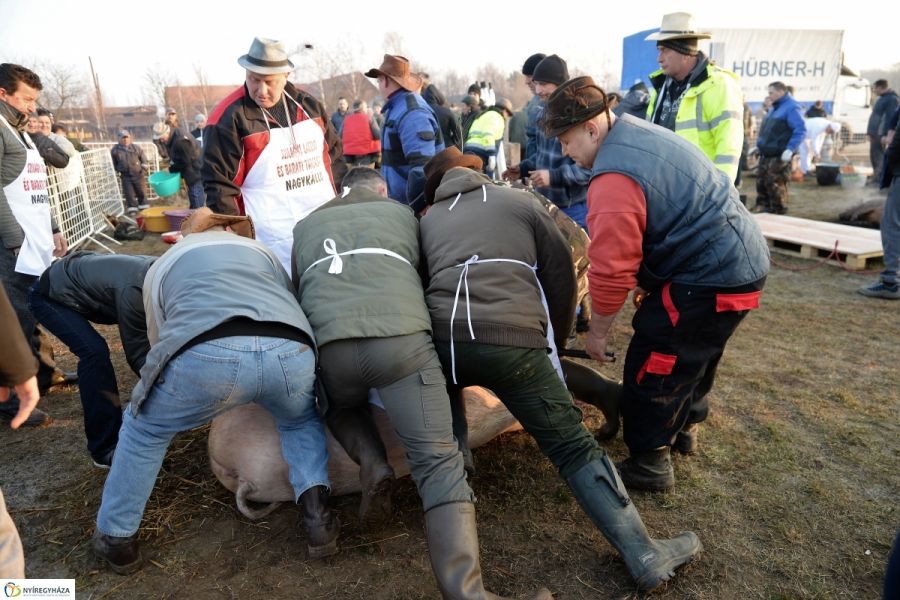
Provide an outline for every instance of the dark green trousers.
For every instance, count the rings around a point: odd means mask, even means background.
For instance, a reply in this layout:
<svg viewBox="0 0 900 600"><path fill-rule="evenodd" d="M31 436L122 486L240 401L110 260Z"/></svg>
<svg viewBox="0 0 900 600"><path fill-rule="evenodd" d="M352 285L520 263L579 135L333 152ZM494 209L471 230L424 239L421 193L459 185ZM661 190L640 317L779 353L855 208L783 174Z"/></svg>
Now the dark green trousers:
<svg viewBox="0 0 900 600"><path fill-rule="evenodd" d="M545 349L533 349L474 343L455 343L455 367L458 386L452 384L450 347L449 342L434 342L443 367L452 397L459 397L459 389L469 386L482 386L492 391L535 440L543 453L550 459L563 478L568 478L592 460L601 458L606 454L584 425L581 411L574 404L571 395L556 372ZM454 410L454 431L462 438L465 423Z"/></svg>

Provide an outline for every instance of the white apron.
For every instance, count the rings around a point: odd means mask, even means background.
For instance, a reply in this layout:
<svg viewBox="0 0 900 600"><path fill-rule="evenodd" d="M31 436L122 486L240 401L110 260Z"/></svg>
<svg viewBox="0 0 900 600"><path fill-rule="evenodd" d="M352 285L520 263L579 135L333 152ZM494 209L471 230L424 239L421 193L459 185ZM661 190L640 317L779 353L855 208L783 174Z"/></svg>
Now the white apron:
<svg viewBox="0 0 900 600"><path fill-rule="evenodd" d="M38 151L34 148L27 134L23 134L28 143L22 142L19 134L4 118L0 117L5 126L10 129L26 150L26 164L17 178L2 189L12 213L25 235L24 241L19 250L15 268L16 272L28 275L39 276L51 264L53 257L54 243L51 222L51 213L46 166Z"/></svg>
<svg viewBox="0 0 900 600"><path fill-rule="evenodd" d="M549 313L549 308L543 288L537 275L537 265L533 265L514 259L497 258L493 259L480 259L478 255L474 255L463 263L454 266L461 269L450 318L450 336L451 372L453 383L457 384L455 365L455 347L453 333L453 326L459 302L460 291L464 285L468 326L471 340L476 340L475 335L472 327L467 276L470 265L482 263L509 263L524 266L533 272L537 286L540 292L542 304L547 318L547 338L550 360L561 380L565 383L565 377L563 372L555 343L553 328ZM447 211L452 211L463 194L459 193L449 207ZM487 202L486 186L482 184L482 202Z"/></svg>
<svg viewBox="0 0 900 600"><path fill-rule="evenodd" d="M294 225L312 211L335 196L335 190L323 160L324 138L322 130L305 111L306 119L290 127L269 129L270 140L246 176L241 188L245 211L253 220L257 239L274 253L289 274L290 273ZM287 104L284 93L281 98L288 115ZM303 109L292 97L291 102Z"/></svg>

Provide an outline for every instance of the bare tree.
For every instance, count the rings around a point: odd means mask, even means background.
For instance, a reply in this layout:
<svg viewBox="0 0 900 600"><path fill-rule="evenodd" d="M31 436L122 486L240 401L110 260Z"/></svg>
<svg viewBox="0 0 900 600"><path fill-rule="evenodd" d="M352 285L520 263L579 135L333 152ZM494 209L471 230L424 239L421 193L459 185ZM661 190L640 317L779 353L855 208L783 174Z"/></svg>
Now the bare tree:
<svg viewBox="0 0 900 600"><path fill-rule="evenodd" d="M145 100L152 104L162 108L166 106L166 88L172 86L176 79L170 70L156 62L153 66L147 68L144 75L144 85L143 90Z"/></svg>
<svg viewBox="0 0 900 600"><path fill-rule="evenodd" d="M194 72L197 83L198 95L200 103L202 107L202 111L204 115L209 115L210 93L209 86L207 77L202 67L198 65L194 65Z"/></svg>
<svg viewBox="0 0 900 600"><path fill-rule="evenodd" d="M403 37L397 32L392 31L385 34L383 44L384 52L388 54L405 56L403 48Z"/></svg>
<svg viewBox="0 0 900 600"><path fill-rule="evenodd" d="M66 108L81 107L88 103L89 95L89 87L86 75L74 66L45 62L35 64L34 70L40 76L43 86L40 103L56 115Z"/></svg>

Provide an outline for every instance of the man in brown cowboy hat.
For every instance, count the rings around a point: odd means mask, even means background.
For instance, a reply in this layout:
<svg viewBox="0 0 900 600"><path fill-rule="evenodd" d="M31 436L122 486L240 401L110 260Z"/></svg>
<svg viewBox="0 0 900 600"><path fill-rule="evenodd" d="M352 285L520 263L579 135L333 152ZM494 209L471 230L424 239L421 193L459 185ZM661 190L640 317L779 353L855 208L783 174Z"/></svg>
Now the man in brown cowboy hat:
<svg viewBox="0 0 900 600"><path fill-rule="evenodd" d="M136 571L143 562L136 537L146 502L150 495L168 445L176 433L209 423L216 415L242 403L257 402L268 409L276 420L296 502L301 503L309 553L314 559L336 553L339 524L328 508L329 486L325 432L316 408L314 377L317 350L311 328L298 303L290 279L273 253L253 238L253 225L246 216L216 215L205 207L194 212L181 228L186 237L161 256L145 275L143 293L150 346L121 428L117 447L105 485L92 548L119 575Z"/></svg>
<svg viewBox="0 0 900 600"><path fill-rule="evenodd" d="M622 406L624 439L631 456L618 465L620 474L627 487L652 490L671 490L676 484L669 451L673 448L687 455L697 451L697 424L706 419L709 409L706 397L713 384L717 366L727 342L749 310L757 308L769 266L768 247L755 221L742 204L729 176L714 166L697 147L671 132L625 114L618 118L609 111L606 94L588 76L569 80L549 98L544 122L548 135L558 136L564 151L583 167L593 167L588 194L588 220L592 233L589 279L593 314L585 348L595 360L604 361L610 329L630 290L635 289L638 309L633 320L634 332L625 361Z"/></svg>
<svg viewBox="0 0 900 600"><path fill-rule="evenodd" d="M409 204L412 199L407 195L407 183L412 172L421 172L426 162L437 153L444 149L441 131L434 113L418 92L422 86L422 78L411 71L409 61L406 57L385 54L381 65L366 72L365 76L377 79L380 92L386 101L382 109L385 121L382 131L382 174L387 183L389 197L404 204ZM414 211L418 212L422 207L413 206Z"/></svg>
<svg viewBox="0 0 900 600"><path fill-rule="evenodd" d="M468 159L476 158L449 148L427 163L425 195L430 207L420 223L421 242L429 273L426 297L432 321L435 345L449 383L456 389L477 384L493 391L533 438L569 486L591 519L619 552L640 589L649 590L669 579L675 568L691 560L701 547L696 535L686 532L669 541L650 538L610 459L585 426L561 376L547 352L552 340L559 348L565 344L574 317L576 284L570 248L544 206L529 192L492 184Z"/></svg>
<svg viewBox="0 0 900 600"><path fill-rule="evenodd" d="M263 38L255 38L248 52L236 61L247 71L245 83L217 105L209 116L204 135L203 163L201 168L208 206L220 213L252 216L255 222L258 240L273 251L287 271L290 267L290 253L293 225L333 196L346 169L342 156L341 142L331 123L321 102L288 82L288 75L294 68L282 42Z"/></svg>
<svg viewBox="0 0 900 600"><path fill-rule="evenodd" d="M736 181L743 144L743 96L737 75L710 62L705 53L699 50L698 40L711 38L709 34L697 31L692 14L682 12L664 15L660 31L647 36L645 40L656 40L660 69L650 74L652 85L647 113L648 120L675 132L697 146L717 167L728 175L732 181Z"/></svg>

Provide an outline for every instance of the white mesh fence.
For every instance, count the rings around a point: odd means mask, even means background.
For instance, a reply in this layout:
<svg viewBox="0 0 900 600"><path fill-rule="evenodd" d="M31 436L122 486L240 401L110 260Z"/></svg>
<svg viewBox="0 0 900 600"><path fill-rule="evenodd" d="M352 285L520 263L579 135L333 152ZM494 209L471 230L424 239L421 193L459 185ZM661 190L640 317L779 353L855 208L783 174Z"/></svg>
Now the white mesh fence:
<svg viewBox="0 0 900 600"><path fill-rule="evenodd" d="M112 226L107 217L121 218L125 211L123 196L118 176L114 168L110 151L112 144L91 144L92 149L71 157L68 165L64 170L48 166L48 179L52 210L60 228L72 249L87 241L93 242L112 252L102 241L118 242L102 232ZM159 156L153 143L141 144L148 162L158 170ZM148 199L157 197L148 193ZM143 147L148 144L152 149Z"/></svg>
<svg viewBox="0 0 900 600"><path fill-rule="evenodd" d="M159 171L161 167L161 159L156 145L152 142L131 142L138 146L142 151L146 160L149 165L149 173L153 173ZM109 151L117 144L113 142L95 142L84 144L93 151L98 151L102 149L106 154L111 156ZM148 183L146 177L143 177L143 184L144 192L148 202L160 198ZM120 189L119 195L122 196L121 188L121 184L116 180L117 185Z"/></svg>

